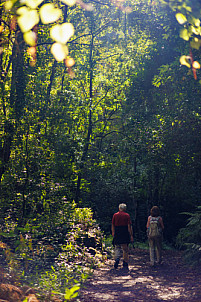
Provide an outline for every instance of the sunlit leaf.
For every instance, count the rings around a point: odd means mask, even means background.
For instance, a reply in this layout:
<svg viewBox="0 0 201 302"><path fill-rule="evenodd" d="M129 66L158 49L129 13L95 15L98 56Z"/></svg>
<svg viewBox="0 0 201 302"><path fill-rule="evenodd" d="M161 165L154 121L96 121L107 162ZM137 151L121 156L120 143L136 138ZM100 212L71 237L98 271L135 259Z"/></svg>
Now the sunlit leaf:
<svg viewBox="0 0 201 302"><path fill-rule="evenodd" d="M183 40L188 41L189 39L189 34L187 29L182 29L180 32L180 36Z"/></svg>
<svg viewBox="0 0 201 302"><path fill-rule="evenodd" d="M65 61L66 68L67 67L72 67L75 63L74 59L72 58L67 58Z"/></svg>
<svg viewBox="0 0 201 302"><path fill-rule="evenodd" d="M176 18L179 24L183 24L187 22L187 20L186 16L180 13L177 13L176 16Z"/></svg>
<svg viewBox="0 0 201 302"><path fill-rule="evenodd" d="M61 0L62 2L69 6L73 6L76 2L76 0Z"/></svg>
<svg viewBox="0 0 201 302"><path fill-rule="evenodd" d="M0 33L3 33L1 32L5 29L4 28L1 24L0 27Z"/></svg>
<svg viewBox="0 0 201 302"><path fill-rule="evenodd" d="M191 31L196 35L200 35L200 27L196 28L198 27L191 26Z"/></svg>
<svg viewBox="0 0 201 302"><path fill-rule="evenodd" d="M68 50L67 46L59 43L54 43L51 48L51 52L57 61L59 61L59 62L64 60L68 54Z"/></svg>
<svg viewBox="0 0 201 302"><path fill-rule="evenodd" d="M62 13L63 12L59 9L54 7L54 5L50 3L46 4L44 4L40 9L40 14L41 20L43 24L47 24L52 23L58 20L60 17Z"/></svg>
<svg viewBox="0 0 201 302"><path fill-rule="evenodd" d="M200 25L200 20L199 19L195 19L194 22L195 26L199 27Z"/></svg>
<svg viewBox="0 0 201 302"><path fill-rule="evenodd" d="M30 31L37 23L38 25L39 19L39 18L37 10L30 10L25 7L18 10L18 11L20 15L17 19L18 24L20 28L23 33ZM22 9L24 10L21 10Z"/></svg>
<svg viewBox="0 0 201 302"><path fill-rule="evenodd" d="M184 55L180 57L180 61L181 65L184 65L190 68L191 66L189 62L189 56L186 56Z"/></svg>
<svg viewBox="0 0 201 302"><path fill-rule="evenodd" d="M78 285L73 286L72 288L68 289L67 288L64 296L64 298L68 300L73 298L77 297L78 293L78 291L80 288L80 286Z"/></svg>
<svg viewBox="0 0 201 302"><path fill-rule="evenodd" d="M14 1L9 1L11 0L5 2L5 8L7 11L12 9L14 3L12 2Z"/></svg>
<svg viewBox="0 0 201 302"><path fill-rule="evenodd" d="M29 9L25 6L21 6L23 7L18 8L16 12L18 14L16 15L21 15L26 14L31 11L29 10L31 9Z"/></svg>
<svg viewBox="0 0 201 302"><path fill-rule="evenodd" d="M190 42L191 47L195 49L199 50L201 44L201 40L200 40L196 38Z"/></svg>
<svg viewBox="0 0 201 302"><path fill-rule="evenodd" d="M188 7L184 1L182 6L185 8L186 11L191 12L192 12L192 9L189 5ZM181 1L180 0L180 2L181 2Z"/></svg>
<svg viewBox="0 0 201 302"><path fill-rule="evenodd" d="M194 60L193 65L192 63L193 68L198 69L200 69L200 65L199 62L195 61Z"/></svg>
<svg viewBox="0 0 201 302"><path fill-rule="evenodd" d="M52 27L50 31L50 34L51 38L57 42L64 44L67 42L74 33L74 28L72 24L70 23L63 23L62 25L58 24Z"/></svg>
<svg viewBox="0 0 201 302"><path fill-rule="evenodd" d="M26 5L33 9L35 9L45 0L26 0Z"/></svg>
<svg viewBox="0 0 201 302"><path fill-rule="evenodd" d="M36 44L37 37L36 33L32 32L34 31L30 31L25 33L24 34L23 36L26 43L31 46L35 46Z"/></svg>
<svg viewBox="0 0 201 302"><path fill-rule="evenodd" d="M191 15L190 16L190 22L191 24L196 26L197 27L201 26L200 25L200 19L196 18Z"/></svg>
<svg viewBox="0 0 201 302"><path fill-rule="evenodd" d="M36 53L36 47L29 47L27 50L28 53L32 56L34 56Z"/></svg>

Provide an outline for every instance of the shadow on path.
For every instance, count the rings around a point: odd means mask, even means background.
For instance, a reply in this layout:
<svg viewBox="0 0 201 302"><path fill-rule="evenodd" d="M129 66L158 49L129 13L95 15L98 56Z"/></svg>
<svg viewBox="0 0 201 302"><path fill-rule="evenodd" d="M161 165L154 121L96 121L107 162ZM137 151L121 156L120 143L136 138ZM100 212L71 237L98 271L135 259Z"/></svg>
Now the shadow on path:
<svg viewBox="0 0 201 302"><path fill-rule="evenodd" d="M115 301L128 302L136 302L145 301L150 302L154 301L193 302L201 302L201 272L197 270L189 268L183 264L180 251L165 251L163 257L163 263L159 266L153 268L149 266L149 258L148 251L137 249L135 249L130 256L130 260L129 271L127 271L120 266L116 271L113 267L113 261L109 260L107 261L105 266L95 271L91 279L87 281L85 287L81 290L80 301L85 302L103 302L107 301L111 302Z"/></svg>

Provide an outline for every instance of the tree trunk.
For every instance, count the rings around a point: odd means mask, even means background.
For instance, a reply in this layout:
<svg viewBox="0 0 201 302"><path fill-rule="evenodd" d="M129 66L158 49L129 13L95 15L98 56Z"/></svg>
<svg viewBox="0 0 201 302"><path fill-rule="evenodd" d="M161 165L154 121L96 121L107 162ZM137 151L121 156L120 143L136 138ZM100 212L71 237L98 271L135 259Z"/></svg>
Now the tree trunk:
<svg viewBox="0 0 201 302"><path fill-rule="evenodd" d="M17 127L18 122L23 110L25 102L25 87L24 64L24 60L23 56L24 50L24 43L22 35L19 31L17 31L11 57L12 61L12 75L11 82L10 103L10 107L7 111L9 114L9 120L6 114L6 110L5 105L4 99L2 100L3 104L3 112L5 120L4 125L3 132L4 130L2 146L0 149L0 159L1 163L0 168L0 182L2 181L2 177L6 170L6 167L9 161L10 157L13 138L15 129L13 128ZM8 67L6 69L7 73L11 65L9 60ZM1 84L1 90L3 93L5 83L3 83L3 87ZM12 121L15 120L15 127ZM3 61L3 58L0 59Z"/></svg>
<svg viewBox="0 0 201 302"><path fill-rule="evenodd" d="M91 15L91 41L90 45L89 64L89 73L90 77L89 82L89 105L88 124L88 129L84 147L81 159L81 162L78 174L78 178L77 183L75 195L75 201L76 203L79 201L80 195L80 191L81 181L83 170L85 163L86 158L87 156L90 143L90 139L92 134L92 109L93 89L93 70L94 66L93 61L93 53L94 43L93 26L94 24L93 15Z"/></svg>

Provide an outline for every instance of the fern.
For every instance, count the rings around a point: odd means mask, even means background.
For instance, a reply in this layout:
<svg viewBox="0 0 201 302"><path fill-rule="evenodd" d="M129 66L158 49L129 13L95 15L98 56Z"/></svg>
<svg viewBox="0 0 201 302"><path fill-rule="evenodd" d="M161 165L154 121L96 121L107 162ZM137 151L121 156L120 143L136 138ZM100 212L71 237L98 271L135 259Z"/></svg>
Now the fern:
<svg viewBox="0 0 201 302"><path fill-rule="evenodd" d="M194 266L201 265L201 206L198 206L195 212L196 213L187 213L189 212L181 213L190 216L188 219L187 225L179 231L177 238L177 245L179 248L183 248L185 249L184 256L185 260L189 263Z"/></svg>

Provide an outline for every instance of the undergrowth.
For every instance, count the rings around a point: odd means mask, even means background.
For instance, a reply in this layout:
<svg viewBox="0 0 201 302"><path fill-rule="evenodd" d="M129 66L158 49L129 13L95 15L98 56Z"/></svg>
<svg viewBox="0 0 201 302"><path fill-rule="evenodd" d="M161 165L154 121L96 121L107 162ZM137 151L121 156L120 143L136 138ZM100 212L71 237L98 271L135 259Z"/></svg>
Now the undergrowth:
<svg viewBox="0 0 201 302"><path fill-rule="evenodd" d="M196 213L188 213L190 212L181 213L189 216L187 224L184 228L180 229L179 233L177 237L177 247L181 249L184 249L184 258L189 264L193 266L197 266L197 267L201 265L201 206L198 206L195 212Z"/></svg>
<svg viewBox="0 0 201 302"><path fill-rule="evenodd" d="M78 208L74 203L70 212L62 213L61 218L39 224L35 221L27 222L23 228L12 222L7 219L4 229L1 233L1 240L0 247L4 255L4 263L7 267L6 282L13 283L18 286L24 285L28 285L36 290L37 294L41 302L52 295L58 295L64 300L69 300L77 296L80 288L83 283L92 273L94 268L101 265L105 260L107 256L103 246L103 235L93 216L91 209L87 208Z"/></svg>

